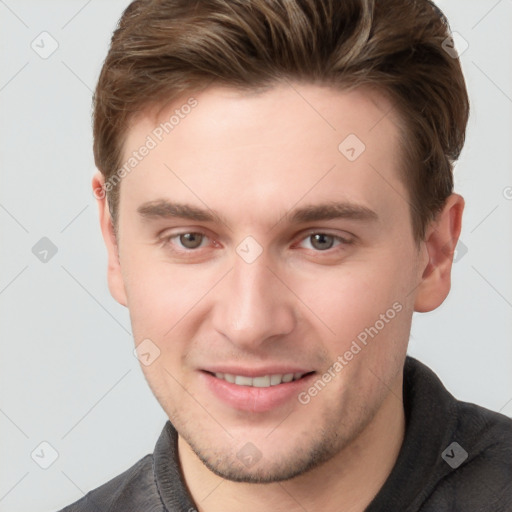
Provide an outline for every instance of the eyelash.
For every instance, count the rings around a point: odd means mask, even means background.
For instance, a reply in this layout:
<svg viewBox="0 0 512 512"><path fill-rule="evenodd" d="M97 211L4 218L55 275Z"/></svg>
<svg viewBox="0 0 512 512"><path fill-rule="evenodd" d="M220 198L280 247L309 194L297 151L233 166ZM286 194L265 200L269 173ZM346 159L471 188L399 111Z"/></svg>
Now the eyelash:
<svg viewBox="0 0 512 512"><path fill-rule="evenodd" d="M337 247L349 245L353 243L353 240L349 240L338 235L334 235L326 232L318 231L310 231L306 236L300 239L300 243L310 239L313 235L323 235L331 237L339 243L328 249L322 250L314 249L307 249L312 251L320 253L327 253L330 251L336 250Z"/></svg>
<svg viewBox="0 0 512 512"><path fill-rule="evenodd" d="M323 250L313 249L306 249L319 253L331 253L339 247L342 246L347 246L353 244L354 240L350 240L340 236L321 231L309 231L306 236L302 237L299 241L299 243L309 239L315 235L325 235L333 238L339 243L328 249ZM172 239L178 239L181 235L192 234L199 235L208 239L208 235L200 231L185 231L161 237L159 239L163 247L168 247L172 245ZM194 249L182 248L179 249L171 248L172 251L183 254L191 254L205 247L200 246ZM213 245L218 247L218 242L213 241ZM204 239L200 242L203 243Z"/></svg>

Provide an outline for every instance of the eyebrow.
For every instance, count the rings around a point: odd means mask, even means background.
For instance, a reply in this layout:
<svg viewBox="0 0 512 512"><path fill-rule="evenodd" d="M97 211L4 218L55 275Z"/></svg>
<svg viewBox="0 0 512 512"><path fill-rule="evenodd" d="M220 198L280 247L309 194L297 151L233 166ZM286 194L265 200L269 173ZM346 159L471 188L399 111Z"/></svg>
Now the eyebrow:
<svg viewBox="0 0 512 512"><path fill-rule="evenodd" d="M285 215L289 223L302 223L344 218L346 219L370 222L374 222L379 219L378 214L366 206L351 202L330 202L325 204L309 205L295 209ZM221 216L212 210L207 208L203 209L192 205L180 203L175 203L164 199L152 201L143 204L137 208L137 211L142 217L150 219L167 219L176 217L201 222L219 222L227 224Z"/></svg>
<svg viewBox="0 0 512 512"><path fill-rule="evenodd" d="M295 210L291 212L287 216L292 223L300 223L334 219L343 218L362 221L377 221L378 217L377 213L365 206L350 202L333 202L331 203L306 206Z"/></svg>
<svg viewBox="0 0 512 512"><path fill-rule="evenodd" d="M175 203L162 199L161 200L151 201L143 204L137 208L137 212L143 217L152 219L161 218L170 218L177 217L197 221L208 222L221 221L220 216L214 213L212 210L199 208L188 204Z"/></svg>

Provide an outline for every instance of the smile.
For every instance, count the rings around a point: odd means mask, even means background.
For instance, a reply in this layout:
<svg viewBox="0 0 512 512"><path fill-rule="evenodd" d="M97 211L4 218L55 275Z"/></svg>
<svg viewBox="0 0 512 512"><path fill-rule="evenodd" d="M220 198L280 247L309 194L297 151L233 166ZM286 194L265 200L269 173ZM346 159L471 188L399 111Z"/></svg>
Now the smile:
<svg viewBox="0 0 512 512"><path fill-rule="evenodd" d="M199 371L200 378L213 397L231 409L253 413L262 413L272 411L286 404L295 404L299 393L303 391L310 381L315 378L316 371L305 371L299 368L290 368L244 369L246 370L225 367Z"/></svg>
<svg viewBox="0 0 512 512"><path fill-rule="evenodd" d="M298 373L276 374L253 377L229 374L230 373L217 373L214 374L216 378L224 380L232 384L240 386L245 386L263 388L274 386L284 383L288 383L302 378L306 373Z"/></svg>

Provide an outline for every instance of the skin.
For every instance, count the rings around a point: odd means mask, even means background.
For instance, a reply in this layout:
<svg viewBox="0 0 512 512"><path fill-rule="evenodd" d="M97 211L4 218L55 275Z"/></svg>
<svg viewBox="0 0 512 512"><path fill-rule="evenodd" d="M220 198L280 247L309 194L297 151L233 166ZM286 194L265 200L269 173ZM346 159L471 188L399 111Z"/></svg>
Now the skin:
<svg viewBox="0 0 512 512"><path fill-rule="evenodd" d="M387 100L376 92L364 89L347 92L308 84L283 84L256 95L223 88L210 88L194 96L199 104L121 182L118 237L114 233L106 199L98 199L101 228L108 252L108 283L114 299L129 308L136 346L148 338L160 349L160 356L149 366L141 365L148 383L179 434L179 453L184 479L200 511L305 510L362 511L382 487L397 458L405 430L402 393L403 368L414 310L423 313L438 308L449 292L453 251L460 233L464 199L453 193L418 247L413 239L407 189L399 178L400 152L396 115ZM263 369L273 365L294 365L322 376L365 328L375 325L380 316L398 302L402 309L305 405L295 397L267 411L238 410L217 397L205 383L203 369L225 364L246 369ZM378 220L342 218L292 222L293 209L349 200L376 212ZM137 211L142 205L162 199L215 212L222 220L204 221L172 216L163 218L143 216ZM185 97L160 113L148 110L132 121L124 146L125 158L142 145L156 125L187 101ZM367 149L352 163L337 148L349 134L356 134ZM253 237L264 251L249 264L235 250L247 236ZM250 441L262 458L248 468L236 454ZM198 248L187 249L178 234L204 232ZM94 190L104 184L100 172L93 179ZM319 245L312 233L332 235ZM312 382L299 389L307 392Z"/></svg>

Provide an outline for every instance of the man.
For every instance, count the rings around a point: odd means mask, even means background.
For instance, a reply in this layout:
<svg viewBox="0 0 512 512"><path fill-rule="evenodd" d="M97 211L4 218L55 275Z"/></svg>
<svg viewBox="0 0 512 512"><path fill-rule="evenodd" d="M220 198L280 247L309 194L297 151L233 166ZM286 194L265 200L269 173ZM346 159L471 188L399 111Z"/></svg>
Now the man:
<svg viewBox="0 0 512 512"><path fill-rule="evenodd" d="M296 511L512 511L512 421L502 415L454 399L430 370L406 354L413 312L432 312L449 294L452 258L460 232L464 199L453 191L452 167L462 148L468 115L468 100L459 61L442 48L450 33L443 15L428 0L197 0L137 0L127 8L114 35L95 93L94 148L98 172L92 180L108 255L108 283L114 299L129 308L135 343L146 379L169 418L154 452L65 511Z"/></svg>

